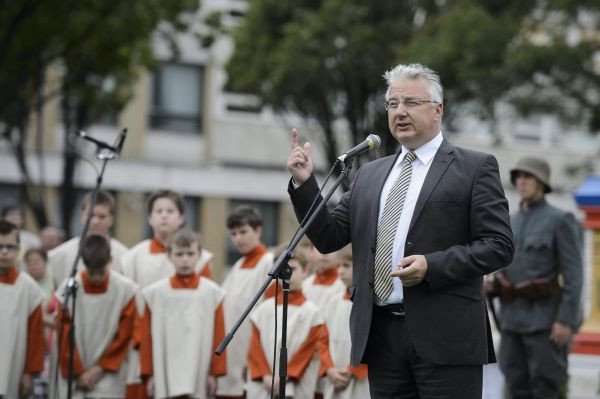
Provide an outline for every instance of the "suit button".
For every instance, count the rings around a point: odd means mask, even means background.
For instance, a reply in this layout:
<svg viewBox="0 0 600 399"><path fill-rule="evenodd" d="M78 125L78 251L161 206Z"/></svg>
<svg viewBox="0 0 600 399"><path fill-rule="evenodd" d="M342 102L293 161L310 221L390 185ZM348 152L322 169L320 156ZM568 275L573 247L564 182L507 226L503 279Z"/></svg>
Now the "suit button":
<svg viewBox="0 0 600 399"><path fill-rule="evenodd" d="M374 287L374 283L371 281L370 280L369 285L372 289Z"/></svg>
<svg viewBox="0 0 600 399"><path fill-rule="evenodd" d="M370 248L372 253L375 254L376 248L375 246L371 246L371 248Z"/></svg>
<svg viewBox="0 0 600 399"><path fill-rule="evenodd" d="M406 246L411 246L414 244L412 242L408 241L407 243L406 241Z"/></svg>

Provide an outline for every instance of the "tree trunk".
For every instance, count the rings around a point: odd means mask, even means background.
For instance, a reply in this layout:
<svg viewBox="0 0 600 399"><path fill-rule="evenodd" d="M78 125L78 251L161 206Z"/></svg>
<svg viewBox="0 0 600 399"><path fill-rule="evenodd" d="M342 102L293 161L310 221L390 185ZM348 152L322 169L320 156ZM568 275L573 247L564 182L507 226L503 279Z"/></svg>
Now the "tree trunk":
<svg viewBox="0 0 600 399"><path fill-rule="evenodd" d="M71 98L65 91L62 104L62 115L64 130L63 161L63 180L61 186L61 213L60 218L62 227L65 231L66 237L71 237L71 221L75 202L76 192L74 182L74 178L77 156L69 140L69 135L74 125L74 119L70 106Z"/></svg>

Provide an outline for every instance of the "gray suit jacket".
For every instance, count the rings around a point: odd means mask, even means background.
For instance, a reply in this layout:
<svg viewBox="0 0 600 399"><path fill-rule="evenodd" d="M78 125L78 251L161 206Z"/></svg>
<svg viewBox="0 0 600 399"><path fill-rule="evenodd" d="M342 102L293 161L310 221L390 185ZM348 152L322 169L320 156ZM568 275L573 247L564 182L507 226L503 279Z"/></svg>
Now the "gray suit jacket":
<svg viewBox="0 0 600 399"><path fill-rule="evenodd" d="M512 259L513 245L507 203L500 181L497 162L493 156L452 146L444 140L433 160L419 195L406 240L405 255L424 254L428 264L428 278L418 285L404 289L406 320L413 343L419 355L425 360L440 364L483 364L495 360L483 292L482 276L508 265ZM368 363L365 353L369 333L374 302L373 271L380 197L383 185L396 159L397 155L370 162L359 170L350 190L346 192L334 210L323 209L306 233L321 253L336 251L350 242L353 247L354 276L351 291L353 306L350 321L352 344L351 363L355 365L361 362ZM289 190L298 218L303 218L318 191L316 180L312 177L295 190L290 182Z"/></svg>

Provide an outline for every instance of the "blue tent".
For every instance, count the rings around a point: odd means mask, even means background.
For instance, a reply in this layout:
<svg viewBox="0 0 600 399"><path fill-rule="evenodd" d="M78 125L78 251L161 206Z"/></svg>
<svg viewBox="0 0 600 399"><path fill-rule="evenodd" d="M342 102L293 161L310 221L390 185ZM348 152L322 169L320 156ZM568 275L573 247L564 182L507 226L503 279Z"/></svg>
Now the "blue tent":
<svg viewBox="0 0 600 399"><path fill-rule="evenodd" d="M586 178L582 185L575 191L574 195L576 203L580 206L600 206L600 177L596 176L591 176Z"/></svg>

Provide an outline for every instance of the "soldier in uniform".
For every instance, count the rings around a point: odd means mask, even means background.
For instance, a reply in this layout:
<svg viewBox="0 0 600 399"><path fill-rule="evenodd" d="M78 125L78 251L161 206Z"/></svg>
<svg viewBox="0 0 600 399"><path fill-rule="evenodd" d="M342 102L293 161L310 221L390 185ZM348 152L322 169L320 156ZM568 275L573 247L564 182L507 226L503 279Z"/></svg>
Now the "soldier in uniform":
<svg viewBox="0 0 600 399"><path fill-rule="evenodd" d="M520 160L515 168L511 170L511 181L516 187L521 199L519 210L511 218L515 247L514 259L509 266L495 275L494 285L500 296L501 307L500 312L501 336L500 363L511 398L544 399L558 398L561 387L566 380L567 372L567 357L572 336L579 322L579 310L582 285L582 266L578 226L573 214L549 205L544 196L552 190L549 182L550 168L543 159L528 157Z"/></svg>

